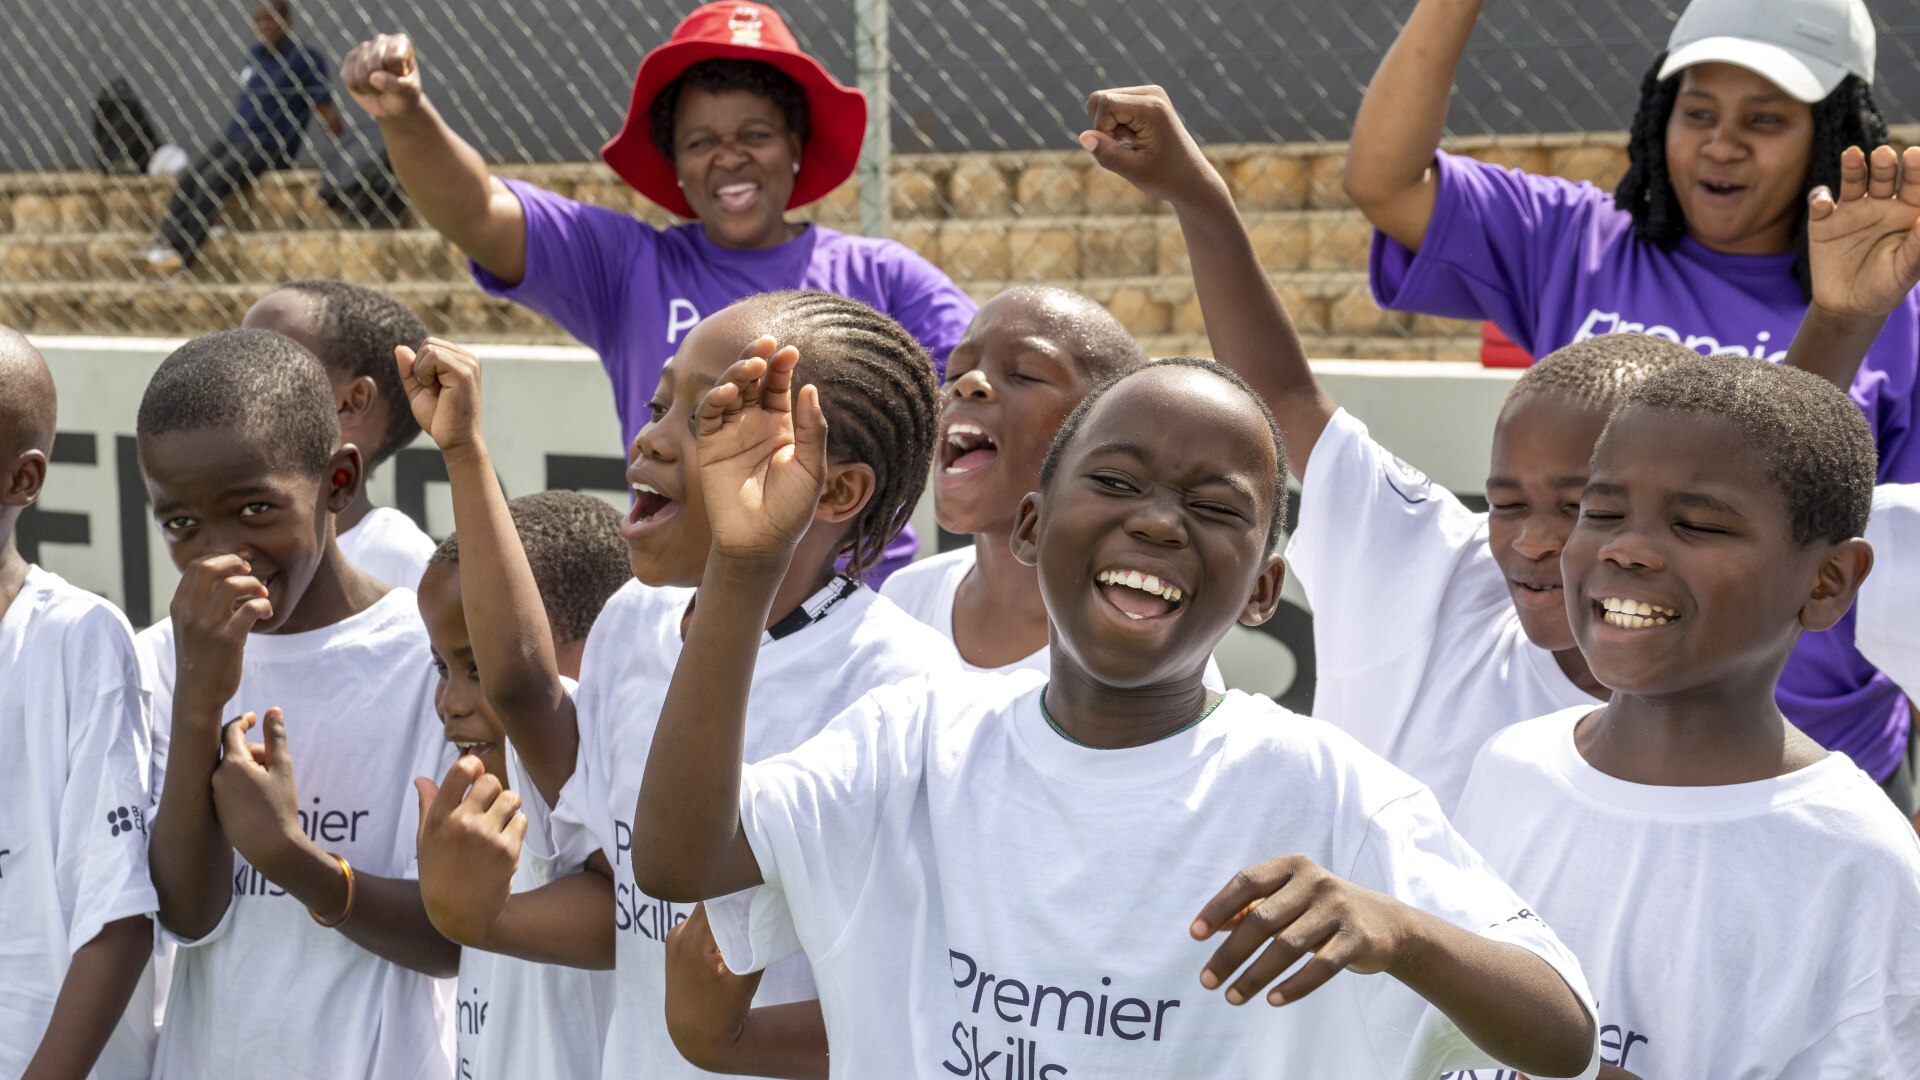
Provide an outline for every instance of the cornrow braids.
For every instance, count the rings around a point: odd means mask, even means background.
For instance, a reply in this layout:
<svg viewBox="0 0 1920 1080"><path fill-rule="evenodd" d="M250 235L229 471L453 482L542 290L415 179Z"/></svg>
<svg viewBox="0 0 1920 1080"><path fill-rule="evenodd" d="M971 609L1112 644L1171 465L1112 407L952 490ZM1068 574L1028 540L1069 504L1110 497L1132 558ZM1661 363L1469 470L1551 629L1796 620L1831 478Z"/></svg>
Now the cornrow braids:
<svg viewBox="0 0 1920 1080"><path fill-rule="evenodd" d="M763 294L746 300L767 315L763 332L800 351L793 387L815 385L829 426L827 447L833 461L866 463L875 473L875 491L856 518L841 551L851 576L860 577L880 560L888 544L907 523L931 473L940 412L938 387L930 355L896 320L854 299L815 290L793 290Z"/></svg>
<svg viewBox="0 0 1920 1080"><path fill-rule="evenodd" d="M1657 77L1666 55L1662 52L1645 74L1628 142L1629 167L1615 188L1615 206L1631 215L1639 238L1670 252L1688 230L1684 213L1670 179L1665 152L1667 127L1677 99L1683 71L1663 80ZM1831 94L1812 106L1813 130L1810 164L1798 206L1793 272L1805 301L1812 298L1803 195L1819 185L1838 191L1840 155L1851 145L1869 150L1888 141L1887 126L1872 97L1870 85L1849 74Z"/></svg>
<svg viewBox="0 0 1920 1080"><path fill-rule="evenodd" d="M788 129L804 146L810 133L809 101L798 82L784 72L765 62L724 58L715 58L694 63L660 90L647 107L652 142L669 161L676 160L675 132L678 106L682 93L691 88L713 93L746 91L768 99L781 111Z"/></svg>

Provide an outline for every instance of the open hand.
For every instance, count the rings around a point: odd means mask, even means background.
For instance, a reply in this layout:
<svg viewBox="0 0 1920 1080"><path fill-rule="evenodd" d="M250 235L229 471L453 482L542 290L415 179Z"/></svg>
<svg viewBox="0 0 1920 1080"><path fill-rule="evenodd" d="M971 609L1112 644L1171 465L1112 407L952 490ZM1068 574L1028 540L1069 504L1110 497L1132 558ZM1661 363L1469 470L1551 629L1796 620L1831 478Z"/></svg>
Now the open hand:
<svg viewBox="0 0 1920 1080"><path fill-rule="evenodd" d="M246 638L255 624L273 617L266 587L251 574L251 565L239 555L224 554L197 559L185 569L169 609L175 633L177 693L195 695L217 714L239 690Z"/></svg>
<svg viewBox="0 0 1920 1080"><path fill-rule="evenodd" d="M420 893L431 923L451 941L482 948L507 903L529 821L517 811L521 804L519 794L506 789L473 755L462 755L451 767L440 786L423 777L413 781L419 794L420 822L417 840Z"/></svg>
<svg viewBox="0 0 1920 1080"><path fill-rule="evenodd" d="M706 394L694 414L700 479L716 553L761 561L787 558L811 522L825 483L827 426L815 386L792 390L792 375L799 358L797 350L764 336Z"/></svg>
<svg viewBox="0 0 1920 1080"><path fill-rule="evenodd" d="M341 65L341 78L349 93L357 104L377 120L401 117L417 108L422 96L421 75L410 36L402 34L381 34L356 45L348 53Z"/></svg>
<svg viewBox="0 0 1920 1080"><path fill-rule="evenodd" d="M394 348L401 383L416 421L443 452L465 448L479 440L481 431L480 360L462 347L442 339L428 338L418 353L404 345Z"/></svg>
<svg viewBox="0 0 1920 1080"><path fill-rule="evenodd" d="M1150 196L1177 204L1212 187L1224 190L1224 182L1187 131L1162 87L1151 85L1097 91L1087 99L1087 109L1093 126L1078 137L1081 144L1102 167L1124 178Z"/></svg>
<svg viewBox="0 0 1920 1080"><path fill-rule="evenodd" d="M1869 318L1885 318L1920 282L1920 147L1906 149L1904 160L1889 146L1875 148L1870 158L1859 147L1850 147L1842 155L1839 199L1823 186L1809 196L1808 241L1814 305L1836 314Z"/></svg>
<svg viewBox="0 0 1920 1080"><path fill-rule="evenodd" d="M1230 934L1209 959L1200 977L1209 990L1225 985L1228 1002L1241 1005L1309 952L1313 958L1266 994L1270 1004L1281 1005L1301 999L1344 969L1366 974L1386 971L1408 932L1408 907L1392 898L1341 879L1304 856L1294 855L1268 860L1240 871L1202 910L1189 931L1199 941L1226 930ZM1254 960L1237 979L1227 980L1253 956Z"/></svg>
<svg viewBox="0 0 1920 1080"><path fill-rule="evenodd" d="M711 930L704 905L696 905L693 914L670 931L666 940L666 1011L669 1030L678 1045L692 1040L705 1046L716 1035L721 1042L733 1040L745 1024L762 974L735 975L727 966Z"/></svg>
<svg viewBox="0 0 1920 1080"><path fill-rule="evenodd" d="M306 840L298 821L298 794L282 711L271 707L264 718L264 744L249 743L247 734L260 720L252 711L226 724L222 730L223 756L211 780L214 806L224 832L235 851L269 879L278 883L289 856Z"/></svg>

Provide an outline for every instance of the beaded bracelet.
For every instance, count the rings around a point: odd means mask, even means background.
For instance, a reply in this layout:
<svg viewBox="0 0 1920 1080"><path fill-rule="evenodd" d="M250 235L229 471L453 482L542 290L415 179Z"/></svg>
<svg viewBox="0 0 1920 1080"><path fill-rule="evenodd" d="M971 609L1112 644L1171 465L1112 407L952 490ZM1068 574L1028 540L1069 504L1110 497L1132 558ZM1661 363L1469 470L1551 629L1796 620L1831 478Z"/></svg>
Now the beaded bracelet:
<svg viewBox="0 0 1920 1080"><path fill-rule="evenodd" d="M326 928L335 928L345 922L353 908L355 895L353 870L348 861L337 853L329 853L337 861L346 881L347 895L345 907L339 917L329 921L324 919L310 909L309 914L319 926Z"/></svg>

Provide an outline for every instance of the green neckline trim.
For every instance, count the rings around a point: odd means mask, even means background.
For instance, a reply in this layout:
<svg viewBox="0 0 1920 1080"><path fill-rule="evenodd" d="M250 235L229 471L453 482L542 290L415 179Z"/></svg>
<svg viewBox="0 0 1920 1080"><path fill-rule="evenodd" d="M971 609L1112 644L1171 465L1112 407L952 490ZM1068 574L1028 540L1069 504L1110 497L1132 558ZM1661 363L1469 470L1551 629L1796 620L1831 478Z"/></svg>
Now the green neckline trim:
<svg viewBox="0 0 1920 1080"><path fill-rule="evenodd" d="M1039 703L1042 715L1051 729L1064 740L1075 746L1091 749L1096 749L1074 738L1061 727L1051 714L1046 705L1046 693L1051 683L1043 685ZM1226 698L1224 693L1217 696L1194 718L1174 731L1168 733L1155 742L1171 738L1190 730L1205 721Z"/></svg>

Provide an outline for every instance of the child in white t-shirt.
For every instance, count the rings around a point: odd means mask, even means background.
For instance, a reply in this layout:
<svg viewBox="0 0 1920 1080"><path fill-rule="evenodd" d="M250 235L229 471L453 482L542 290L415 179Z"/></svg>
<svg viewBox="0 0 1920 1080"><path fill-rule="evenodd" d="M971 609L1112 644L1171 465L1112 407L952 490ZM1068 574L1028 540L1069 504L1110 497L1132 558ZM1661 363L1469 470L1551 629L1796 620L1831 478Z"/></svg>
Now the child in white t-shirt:
<svg viewBox="0 0 1920 1080"><path fill-rule="evenodd" d="M1562 554L1572 627L1593 671L1614 692L1606 707L1566 709L1504 730L1480 754L1457 813L1461 831L1532 901L1583 960L1600 1005L1603 1060L1640 1076L1826 1077L1911 1075L1920 1041L1920 839L1865 772L1795 729L1774 704L1775 681L1800 634L1833 626L1846 612L1875 557L1864 539L1877 461L1870 427L1846 395L1815 376L1758 360L1722 355L1658 373L1630 393L1598 443L1578 523Z"/></svg>
<svg viewBox="0 0 1920 1080"><path fill-rule="evenodd" d="M1018 555L1037 568L1053 631L1047 684L977 674L937 675L876 689L793 752L743 768L743 722L756 695L757 635L819 492L825 428L814 393L791 391L792 350L735 365L692 415L714 550L653 742L638 815L670 823L634 849L636 879L653 894L707 901L717 939L736 970L752 970L799 949L812 961L837 1076L1396 1076L1500 1062L1541 1077L1579 1075L1593 1059L1596 1033L1577 962L1455 833L1426 789L1331 728L1254 697L1208 691L1200 681L1207 657L1232 622L1259 623L1277 604L1284 569L1272 551L1284 512L1285 456L1270 414L1243 381L1214 363L1181 358L1144 367L1089 396L1064 423L1012 537ZM1312 951L1268 996L1284 1009L1235 1009ZM1233 874L1273 849L1299 854ZM1201 940L1229 931L1210 961Z"/></svg>
<svg viewBox="0 0 1920 1080"><path fill-rule="evenodd" d="M145 978L157 903L147 870L149 716L130 627L117 608L23 558L14 535L15 525L43 488L55 431L56 393L46 361L24 336L0 326L0 989L0 1076L84 1076L120 1080L150 1075L155 1041L151 979Z"/></svg>
<svg viewBox="0 0 1920 1080"><path fill-rule="evenodd" d="M910 514L930 471L938 406L931 361L899 324L856 301L803 290L751 297L708 317L690 331L662 378L650 421L634 440L629 468L635 505L622 524L636 578L608 603L587 641L577 693L565 694L551 657L538 647L542 614L517 541L500 520L498 489L480 432L477 361L438 340L416 358L404 353L401 368L421 424L446 454L464 566L494 586L465 599L481 681L540 798L560 814L585 823L611 864L615 895L604 916L616 929L616 1005L604 1054L606 1076L695 1077L703 1067L741 1073L784 1075L795 1055L818 1042L788 1038L786 1020L819 1030L817 1009L764 1010L720 1045L689 1046L700 1060L690 1063L666 1026L666 937L694 908L649 897L633 880L633 852L673 826L670 820L635 818L634 810L657 718L683 645L682 628L707 582L710 540L698 476L715 463L697 456L689 421L703 393L743 355L771 356L773 333L808 344L815 357L800 369L835 423L830 460L822 464L825 489L775 603L753 623L762 662L752 681L757 705L738 752L751 761L791 750L872 687L958 665L949 642L858 582ZM500 885L497 868L491 882L428 897L440 926L493 926L487 945L521 957L542 943L542 920L522 915L527 900ZM766 974L755 999L763 1007L813 1000L806 961L796 957Z"/></svg>
<svg viewBox="0 0 1920 1080"><path fill-rule="evenodd" d="M1861 587L1857 607L1856 642L1863 655L1912 696L1920 693L1920 620L1913 617L1920 608L1920 502L1920 484L1892 484L1877 486L1864 536L1872 546L1875 562L1873 573Z"/></svg>
<svg viewBox="0 0 1920 1080"><path fill-rule="evenodd" d="M1292 325L1253 248L1223 179L1198 149L1158 86L1096 93L1088 107L1119 135L1086 140L1098 163L1175 207L1191 257L1196 289L1215 354L1249 380L1274 411L1303 491L1298 524L1289 541L1286 560L1312 601L1315 656L1314 716L1335 724L1433 789L1444 808L1453 805L1478 746L1503 726L1559 707L1597 703L1604 692L1587 672L1565 622L1557 564L1594 441L1619 394L1649 371L1696 355L1678 344L1637 335L1613 335L1570 346L1542 360L1517 381L1497 421L1487 493L1492 512L1476 512L1375 441L1361 422L1335 405L1296 348L1275 346L1295 339Z"/></svg>
<svg viewBox="0 0 1920 1080"><path fill-rule="evenodd" d="M530 829L517 863L507 868L513 893L530 893L558 880L563 883L541 898L553 907L543 926L552 962L537 962L475 948L462 948L456 998L457 1077L467 1080L515 1077L594 1078L601 1073L601 1051L612 1002L613 925L604 915L614 893L609 877L580 872L598 849L580 823L554 817L538 798L482 689L465 613L458 534L440 543L420 581L419 606L431 640L439 683L436 701L445 736L462 754L437 791L428 779L415 780L421 789L420 882L431 915L435 888L462 888L469 882L470 862L495 855L497 845L470 842L474 833ZM564 677L578 677L581 646L605 603L630 577L617 512L598 498L575 492L544 492L507 503L512 525L529 560ZM451 927L449 937L475 936L463 928Z"/></svg>
<svg viewBox="0 0 1920 1080"><path fill-rule="evenodd" d="M452 1029L447 981L457 969L459 951L428 922L414 875L417 812L407 786L413 776L442 774L453 756L437 730L429 643L410 590L392 588L347 563L334 542L333 515L346 506L362 477L360 452L342 442L325 374L317 360L289 338L257 329L195 338L164 360L144 393L137 420L140 461L156 520L183 575L168 618L140 636L155 684L155 721L172 729L163 788L152 825L151 860L161 923L179 943L158 1053L157 1077L252 1077L266 1067L280 1076L451 1076ZM249 745L246 732L263 725L265 745ZM258 1022L270 1022L274 1038L263 1045Z"/></svg>
<svg viewBox="0 0 1920 1080"><path fill-rule="evenodd" d="M348 561L385 583L415 589L435 544L419 525L398 509L374 506L366 491L374 471L420 435L392 360L396 346L416 347L428 337L425 325L404 303L389 295L362 285L332 280L300 280L287 283L258 300L244 317L242 327L271 330L290 337L314 354L327 370L344 441L361 449L365 475L345 510L336 516L336 544Z"/></svg>

